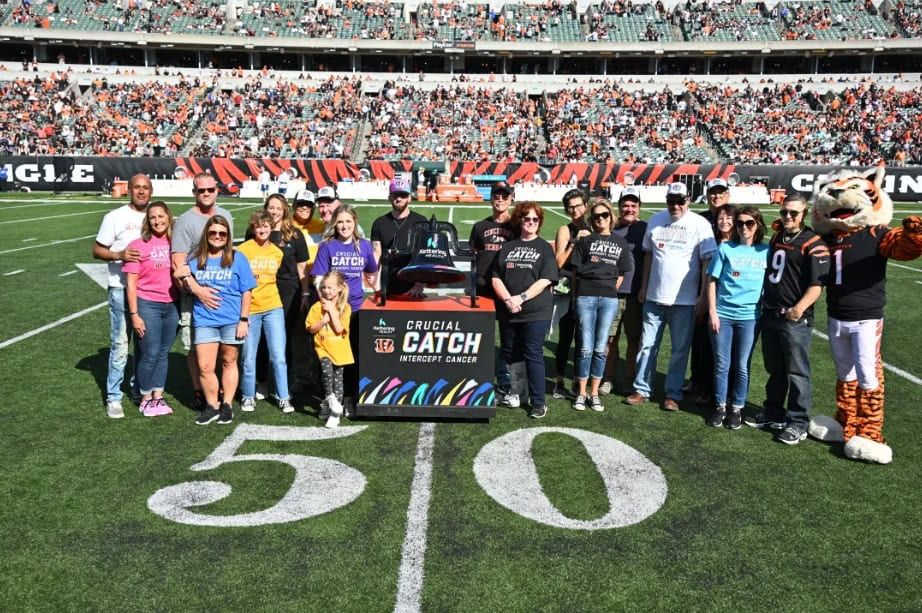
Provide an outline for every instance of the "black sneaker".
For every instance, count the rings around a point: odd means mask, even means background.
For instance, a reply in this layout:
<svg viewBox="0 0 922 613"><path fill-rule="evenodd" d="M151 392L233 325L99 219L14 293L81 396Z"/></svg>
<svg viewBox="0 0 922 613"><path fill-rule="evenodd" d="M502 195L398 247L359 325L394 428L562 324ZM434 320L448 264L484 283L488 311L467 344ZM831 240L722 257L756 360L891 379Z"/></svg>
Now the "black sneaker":
<svg viewBox="0 0 922 613"><path fill-rule="evenodd" d="M744 421L747 426L762 429L766 428L773 429L781 429L786 426L786 422L782 420L777 419L766 411L762 411L754 415L745 417Z"/></svg>
<svg viewBox="0 0 922 613"><path fill-rule="evenodd" d="M205 409L207 405L204 394L201 390L196 390L193 397L192 404L192 408L196 411L201 412Z"/></svg>
<svg viewBox="0 0 922 613"><path fill-rule="evenodd" d="M199 415L194 422L198 425L207 425L220 418L220 411L212 406L206 405L201 411Z"/></svg>
<svg viewBox="0 0 922 613"><path fill-rule="evenodd" d="M220 407L219 414L218 424L228 424L232 422L233 418L233 411L231 405L228 403L222 403Z"/></svg>
<svg viewBox="0 0 922 613"><path fill-rule="evenodd" d="M723 423L726 416L726 411L725 407L721 406L717 406L709 416L706 420L706 425L713 427L720 427Z"/></svg>
<svg viewBox="0 0 922 613"><path fill-rule="evenodd" d="M742 418L741 413L741 409L737 408L732 408L726 420L726 427L732 430L736 430L741 428Z"/></svg>
<svg viewBox="0 0 922 613"><path fill-rule="evenodd" d="M547 409L545 405L534 405L529 409L528 415L530 418L539 419L543 418L547 413Z"/></svg>
<svg viewBox="0 0 922 613"><path fill-rule="evenodd" d="M571 398L572 396L569 390L567 390L564 383L559 381L555 383L552 393L552 396L556 399L562 399Z"/></svg>
<svg viewBox="0 0 922 613"><path fill-rule="evenodd" d="M775 439L780 442L789 445L796 445L807 437L808 434L795 426L786 426L783 430L776 434Z"/></svg>

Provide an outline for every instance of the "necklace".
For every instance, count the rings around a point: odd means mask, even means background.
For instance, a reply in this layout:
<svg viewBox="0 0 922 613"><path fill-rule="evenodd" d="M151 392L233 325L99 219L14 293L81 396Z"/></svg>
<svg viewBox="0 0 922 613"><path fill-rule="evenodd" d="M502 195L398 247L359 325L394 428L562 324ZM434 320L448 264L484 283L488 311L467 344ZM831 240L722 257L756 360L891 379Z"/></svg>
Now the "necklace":
<svg viewBox="0 0 922 613"><path fill-rule="evenodd" d="M803 228L801 228L794 236L789 239L787 238L787 234L785 233L782 234L782 240L784 244L790 244L799 237L799 235L803 232Z"/></svg>

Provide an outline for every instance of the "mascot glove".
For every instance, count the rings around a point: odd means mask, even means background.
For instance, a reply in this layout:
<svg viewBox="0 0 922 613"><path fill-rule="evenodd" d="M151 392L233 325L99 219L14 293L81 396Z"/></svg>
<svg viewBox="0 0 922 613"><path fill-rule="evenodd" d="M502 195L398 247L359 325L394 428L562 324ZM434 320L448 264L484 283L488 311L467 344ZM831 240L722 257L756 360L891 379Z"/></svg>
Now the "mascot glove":
<svg viewBox="0 0 922 613"><path fill-rule="evenodd" d="M911 234L922 234L922 218L914 214L903 219L902 224L905 231Z"/></svg>

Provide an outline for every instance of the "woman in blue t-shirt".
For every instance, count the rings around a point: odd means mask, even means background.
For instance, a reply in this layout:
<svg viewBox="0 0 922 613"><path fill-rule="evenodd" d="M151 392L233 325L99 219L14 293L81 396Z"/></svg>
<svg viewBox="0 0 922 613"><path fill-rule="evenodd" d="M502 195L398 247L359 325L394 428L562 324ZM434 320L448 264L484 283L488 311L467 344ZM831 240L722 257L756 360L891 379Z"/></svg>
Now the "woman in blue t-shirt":
<svg viewBox="0 0 922 613"><path fill-rule="evenodd" d="M736 238L720 244L708 270L709 323L714 351L714 383L715 409L707 419L708 426L718 427L726 422L726 428L739 429L741 425L741 411L745 404L748 393L751 354L758 334L757 324L765 270L768 262L769 246L762 243L766 229L758 207L746 206L737 211L735 218ZM731 405L729 415L726 407L731 369L734 374L733 379Z"/></svg>
<svg viewBox="0 0 922 613"><path fill-rule="evenodd" d="M371 243L362 237L357 213L351 205L342 204L334 211L331 223L324 235L324 240L320 243L311 271L314 281L318 286L323 277L332 270L340 272L345 279L349 290L349 302L352 312L349 325L349 330L358 330L358 313L364 301L364 284L374 288L378 266ZM355 365L347 366L344 372L344 386L346 396L353 396L357 390L357 374ZM352 333L350 338L353 354L358 360L358 334ZM323 407L321 415L325 414L327 407Z"/></svg>
<svg viewBox="0 0 922 613"><path fill-rule="evenodd" d="M198 425L206 425L216 420L222 424L230 423L233 417L231 404L238 385L238 351L249 331L248 320L252 290L256 284L248 259L233 250L230 224L223 216L215 215L205 225L197 250L188 263L191 273L201 287L210 288L219 301L217 307L210 308L196 298L193 308L193 325L195 353L206 403L205 408L196 420ZM216 374L216 365L219 349L222 363L221 387L224 398L218 399L219 385Z"/></svg>

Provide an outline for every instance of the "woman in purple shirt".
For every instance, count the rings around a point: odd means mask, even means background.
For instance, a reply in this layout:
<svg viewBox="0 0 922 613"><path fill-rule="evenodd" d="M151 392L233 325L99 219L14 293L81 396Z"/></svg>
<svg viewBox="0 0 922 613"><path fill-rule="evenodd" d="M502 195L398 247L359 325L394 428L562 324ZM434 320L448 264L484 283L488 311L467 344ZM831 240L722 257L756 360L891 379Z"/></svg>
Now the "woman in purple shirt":
<svg viewBox="0 0 922 613"><path fill-rule="evenodd" d="M334 211L331 224L324 235L324 239L320 244L311 271L315 284L319 282L327 272L334 270L340 272L346 280L349 291L349 301L352 313L349 325L349 330L357 330L358 314L364 300L363 280L370 287L374 287L378 266L371 243L362 237L357 214L353 206L342 204ZM347 395L354 394L357 389L357 373L354 365L346 368L344 375L344 385ZM350 334L350 341L354 355L358 360L358 334Z"/></svg>

